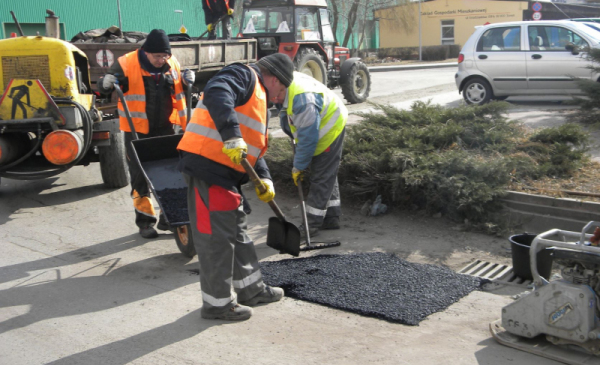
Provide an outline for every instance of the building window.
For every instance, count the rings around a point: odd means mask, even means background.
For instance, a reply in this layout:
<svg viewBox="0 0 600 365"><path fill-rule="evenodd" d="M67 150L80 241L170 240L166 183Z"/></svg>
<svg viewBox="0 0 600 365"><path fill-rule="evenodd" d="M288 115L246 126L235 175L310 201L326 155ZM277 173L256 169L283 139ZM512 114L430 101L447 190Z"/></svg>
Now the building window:
<svg viewBox="0 0 600 365"><path fill-rule="evenodd" d="M442 20L441 23L441 44L444 45L450 45L455 44L454 39L454 20Z"/></svg>

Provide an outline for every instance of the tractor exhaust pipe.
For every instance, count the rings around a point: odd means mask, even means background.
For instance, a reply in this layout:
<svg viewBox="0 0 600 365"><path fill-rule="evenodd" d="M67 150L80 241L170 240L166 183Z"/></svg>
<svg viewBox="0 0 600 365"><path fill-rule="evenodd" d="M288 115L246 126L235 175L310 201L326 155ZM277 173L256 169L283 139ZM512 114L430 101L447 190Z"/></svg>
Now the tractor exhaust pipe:
<svg viewBox="0 0 600 365"><path fill-rule="evenodd" d="M60 39L59 17L55 15L55 14L52 10L48 9L47 8L46 12L48 15L45 19L45 32L46 30L45 36L48 37Z"/></svg>

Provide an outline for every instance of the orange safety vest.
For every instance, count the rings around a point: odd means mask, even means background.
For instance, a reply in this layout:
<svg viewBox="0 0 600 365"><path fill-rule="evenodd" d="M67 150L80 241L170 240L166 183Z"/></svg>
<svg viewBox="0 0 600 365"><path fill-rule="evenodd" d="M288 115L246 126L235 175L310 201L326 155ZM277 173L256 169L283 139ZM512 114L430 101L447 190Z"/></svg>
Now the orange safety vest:
<svg viewBox="0 0 600 365"><path fill-rule="evenodd" d="M151 77L150 73L141 68L138 57L139 50L136 50L119 57L118 61L125 75L129 81L129 90L124 95L135 129L137 133L149 134L149 124L146 112L146 94L143 80L143 76ZM187 122L185 95L183 90L182 79L179 64L172 56L167 62L170 67L170 72L173 78L174 82L175 93L172 97L173 105L173 111L169 118L171 123L180 125L184 130ZM118 102L118 111L120 122L120 129L123 131L131 132L131 130L120 99Z"/></svg>
<svg viewBox="0 0 600 365"><path fill-rule="evenodd" d="M241 172L246 172L241 165L235 165L222 150L224 144L212 118L203 102L203 94L192 114L190 122L177 148L181 150L199 155ZM253 167L259 158L263 156L267 149L268 138L267 133L267 101L265 89L260 82L255 70L250 68L255 77L255 87L252 95L247 103L234 108L242 136L248 147L247 159Z"/></svg>
<svg viewBox="0 0 600 365"><path fill-rule="evenodd" d="M214 11L211 6L211 0L205 0L208 7L211 11ZM229 6L229 2L228 0L224 0L225 5L227 10L231 9L230 8Z"/></svg>

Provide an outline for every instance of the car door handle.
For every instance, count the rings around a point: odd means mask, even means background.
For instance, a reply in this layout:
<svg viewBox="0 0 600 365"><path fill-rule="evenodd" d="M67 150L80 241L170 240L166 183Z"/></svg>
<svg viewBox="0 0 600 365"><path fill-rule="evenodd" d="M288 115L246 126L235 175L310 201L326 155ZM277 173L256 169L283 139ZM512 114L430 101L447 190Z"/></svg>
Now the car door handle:
<svg viewBox="0 0 600 365"><path fill-rule="evenodd" d="M541 59L542 57L542 55L538 54L534 54L530 57L533 59Z"/></svg>
<svg viewBox="0 0 600 365"><path fill-rule="evenodd" d="M479 55L478 58L481 59L486 59L489 57L486 55Z"/></svg>

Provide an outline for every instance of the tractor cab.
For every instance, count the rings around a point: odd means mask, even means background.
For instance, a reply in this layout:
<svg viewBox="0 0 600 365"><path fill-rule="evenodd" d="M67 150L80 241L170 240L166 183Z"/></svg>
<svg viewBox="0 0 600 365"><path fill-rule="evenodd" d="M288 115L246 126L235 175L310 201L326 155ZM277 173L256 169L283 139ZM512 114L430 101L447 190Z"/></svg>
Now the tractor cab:
<svg viewBox="0 0 600 365"><path fill-rule="evenodd" d="M370 89L370 78L366 66L357 58L349 59L349 48L338 46L330 24L330 14L327 8L327 0L245 0L243 10L243 22L238 37L255 38L258 42L257 59L275 53L283 53L288 55L294 62L296 70L311 76L331 88L339 86L344 90L344 84L348 82L348 94L353 89L349 98L344 95L352 104L365 101ZM349 80L353 66L360 67L359 71L354 72L354 80Z"/></svg>
<svg viewBox="0 0 600 365"><path fill-rule="evenodd" d="M333 57L336 42L329 21L329 15L326 0L256 0L244 2L243 23L241 33L243 37L258 38L258 58L277 52L284 53L297 63L301 63L303 67L296 67L299 71L307 73L327 85L328 70L334 68ZM296 60L299 50L303 54ZM320 58L322 62L317 61L316 58Z"/></svg>

